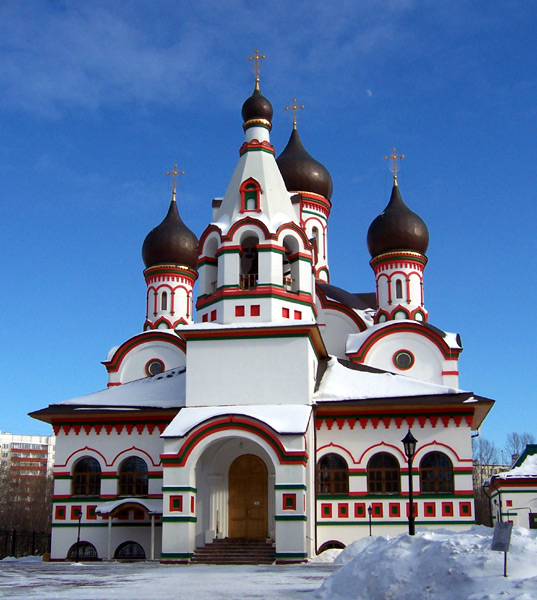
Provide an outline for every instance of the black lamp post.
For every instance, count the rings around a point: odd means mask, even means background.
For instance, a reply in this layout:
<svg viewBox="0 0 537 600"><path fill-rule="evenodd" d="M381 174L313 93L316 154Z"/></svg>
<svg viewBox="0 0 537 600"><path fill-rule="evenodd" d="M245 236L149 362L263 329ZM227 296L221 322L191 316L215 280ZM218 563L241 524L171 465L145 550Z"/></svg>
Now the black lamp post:
<svg viewBox="0 0 537 600"><path fill-rule="evenodd" d="M77 510L78 522L78 529L77 538L76 551L75 562L79 562L80 537L81 522L82 516L82 510L78 509L80 510Z"/></svg>
<svg viewBox="0 0 537 600"><path fill-rule="evenodd" d="M417 441L414 437L409 428L409 431L403 439L402 442L404 446L404 451L408 461L409 497L409 514L408 518L409 524L409 535L415 535L415 521L413 499L413 490L412 467L412 462L415 454Z"/></svg>
<svg viewBox="0 0 537 600"><path fill-rule="evenodd" d="M369 536L372 536L372 506L370 505L367 509L369 517Z"/></svg>

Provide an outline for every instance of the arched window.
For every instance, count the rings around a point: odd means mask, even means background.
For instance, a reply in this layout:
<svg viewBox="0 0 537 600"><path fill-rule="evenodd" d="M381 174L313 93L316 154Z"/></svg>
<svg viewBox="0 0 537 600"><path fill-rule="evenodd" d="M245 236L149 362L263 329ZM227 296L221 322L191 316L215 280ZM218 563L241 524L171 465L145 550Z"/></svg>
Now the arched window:
<svg viewBox="0 0 537 600"><path fill-rule="evenodd" d="M402 299L403 297L402 281L399 279L397 279L395 283L396 293L396 299Z"/></svg>
<svg viewBox="0 0 537 600"><path fill-rule="evenodd" d="M167 309L168 303L168 299L167 292L163 291L161 295L161 311L166 311Z"/></svg>
<svg viewBox="0 0 537 600"><path fill-rule="evenodd" d="M349 489L348 480L348 465L344 458L334 453L323 456L319 461L317 471L317 491L318 495L324 495L347 494Z"/></svg>
<svg viewBox="0 0 537 600"><path fill-rule="evenodd" d="M72 495L77 496L96 496L100 495L101 472L101 467L96 459L90 457L86 457L79 460L75 465L73 470L72 491Z"/></svg>
<svg viewBox="0 0 537 600"><path fill-rule="evenodd" d="M119 495L126 496L134 496L147 495L148 491L148 472L147 465L144 460L138 457L129 457L121 463L119 471Z"/></svg>
<svg viewBox="0 0 537 600"><path fill-rule="evenodd" d="M240 289L245 290L257 288L258 272L258 252L257 248L258 240L255 236L249 236L243 240L241 244L240 273Z"/></svg>
<svg viewBox="0 0 537 600"><path fill-rule="evenodd" d="M318 227L313 227L312 232L312 237L310 240L311 245L312 243L313 249L313 254L314 266L317 266L318 261L319 241L319 232L317 228Z"/></svg>
<svg viewBox="0 0 537 600"><path fill-rule="evenodd" d="M260 212L260 193L261 191L259 183L253 178L249 178L242 183L240 187L241 201L241 212L253 211Z"/></svg>
<svg viewBox="0 0 537 600"><path fill-rule="evenodd" d="M369 461L367 467L367 471L368 489L369 493L395 494L400 492L400 465L396 458L392 455L386 452L381 452L374 455Z"/></svg>
<svg viewBox="0 0 537 600"><path fill-rule="evenodd" d="M91 560L98 560L98 556L96 548L90 543L85 541L81 541L72 545L69 550L67 556L67 560L82 560L86 561Z"/></svg>
<svg viewBox="0 0 537 600"><path fill-rule="evenodd" d="M297 293L300 288L300 262L297 258L300 250L297 240L293 236L289 235L284 238L283 243L284 250L282 267L283 279L283 283L285 291L293 292Z"/></svg>
<svg viewBox="0 0 537 600"><path fill-rule="evenodd" d="M444 453L438 452L430 452L424 456L420 463L420 491L423 493L453 493L454 487L453 466L451 460Z"/></svg>
<svg viewBox="0 0 537 600"><path fill-rule="evenodd" d="M330 549L345 549L345 544L336 540L331 540L322 544L318 551L317 550L317 554L320 554Z"/></svg>
<svg viewBox="0 0 537 600"><path fill-rule="evenodd" d="M128 541L121 544L116 550L114 558L116 559L137 560L144 560L146 556L143 547L139 543L132 541Z"/></svg>

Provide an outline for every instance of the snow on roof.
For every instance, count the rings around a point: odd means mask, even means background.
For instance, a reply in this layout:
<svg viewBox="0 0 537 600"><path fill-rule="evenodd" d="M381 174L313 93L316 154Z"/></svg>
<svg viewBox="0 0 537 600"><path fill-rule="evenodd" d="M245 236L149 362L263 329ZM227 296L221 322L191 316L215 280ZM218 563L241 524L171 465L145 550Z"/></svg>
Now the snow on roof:
<svg viewBox="0 0 537 600"><path fill-rule="evenodd" d="M425 382L402 375L379 371L360 370L347 367L334 357L328 363L319 387L313 398L316 402L344 400L401 397L460 393L462 390Z"/></svg>
<svg viewBox="0 0 537 600"><path fill-rule="evenodd" d="M136 380L118 386L114 386L98 392L57 403L57 405L78 405L86 407L127 407L178 408L185 405L185 367L168 370L156 376Z"/></svg>
<svg viewBox="0 0 537 600"><path fill-rule="evenodd" d="M198 322L185 325L181 325L176 328L176 332L179 334L186 331L211 330L215 330L220 329L224 330L235 329L246 329L255 326L256 328L260 328L259 322L249 321L243 321L237 322L223 324L215 322ZM311 320L294 320L290 323L289 320L283 320L281 321L272 321L269 323L262 324L262 327L268 330L281 327L295 328L298 326L310 326L315 323Z"/></svg>
<svg viewBox="0 0 537 600"><path fill-rule="evenodd" d="M214 417L233 414L247 416L263 422L280 434L302 434L307 430L312 408L306 405L235 405L231 406L195 407L183 408L164 431L161 437L182 437L195 426Z"/></svg>
<svg viewBox="0 0 537 600"><path fill-rule="evenodd" d="M109 514L122 505L136 503L143 506L148 510L149 514L163 514L163 499L148 499L137 497L133 497L131 498L125 498L118 500L100 503L96 505L95 512L101 514Z"/></svg>
<svg viewBox="0 0 537 600"><path fill-rule="evenodd" d="M499 479L522 478L537 478L537 454L527 456L522 464L507 471L494 475L492 479Z"/></svg>
<svg viewBox="0 0 537 600"><path fill-rule="evenodd" d="M357 352L363 345L369 336L384 328L393 326L396 323L404 323L406 320L396 321L392 320L377 324L362 332L348 335L346 346L346 352L349 353ZM429 324L423 323L412 320L410 321L406 321L415 325L417 324L425 328L436 331L443 339L450 348L457 349L462 349L459 335L454 333L445 332L442 330Z"/></svg>

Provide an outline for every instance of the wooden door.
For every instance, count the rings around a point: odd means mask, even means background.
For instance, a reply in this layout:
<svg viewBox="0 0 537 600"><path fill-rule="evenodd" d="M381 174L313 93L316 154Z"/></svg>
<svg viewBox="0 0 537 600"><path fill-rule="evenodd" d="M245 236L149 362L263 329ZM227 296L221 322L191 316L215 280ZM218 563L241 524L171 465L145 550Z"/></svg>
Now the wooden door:
<svg viewBox="0 0 537 600"><path fill-rule="evenodd" d="M268 509L267 505L268 485L268 474L266 465L259 457L252 455L244 455L237 458L232 464L229 471L229 524L228 538L266 538L268 534Z"/></svg>

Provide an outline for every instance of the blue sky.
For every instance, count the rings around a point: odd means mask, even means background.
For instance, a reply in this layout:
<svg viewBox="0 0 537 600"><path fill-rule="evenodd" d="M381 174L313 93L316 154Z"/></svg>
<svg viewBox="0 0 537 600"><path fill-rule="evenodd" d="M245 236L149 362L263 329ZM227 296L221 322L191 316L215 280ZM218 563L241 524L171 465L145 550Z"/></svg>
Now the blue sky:
<svg viewBox="0 0 537 600"><path fill-rule="evenodd" d="M0 347L2 362L0 430L16 433L49 433L49 427L25 415L50 403L103 389L107 379L102 362L110 348L140 331L146 314L141 246L147 232L164 218L170 199L170 181L163 175L176 162L185 172L179 187L180 214L198 236L211 219L211 199L225 193L243 138L240 108L253 89L253 74L247 58L257 47L265 54L260 87L275 107L271 143L281 153L291 132L291 115L284 110L294 96L305 105L297 123L305 147L330 170L334 181L333 208L329 223L329 259L332 283L356 292L375 290L365 241L368 226L389 200L392 178L383 157L393 147L406 156L398 176L404 201L427 222L431 239L425 276L425 300L432 324L463 336L460 387L497 400L481 434L502 446L508 431L535 431L533 359L537 297L535 270L537 213L534 186L537 135L536 4L532 2L392 0L267 2L97 1L1 0L0 7L0 205L3 284L0 298L3 323Z"/></svg>

